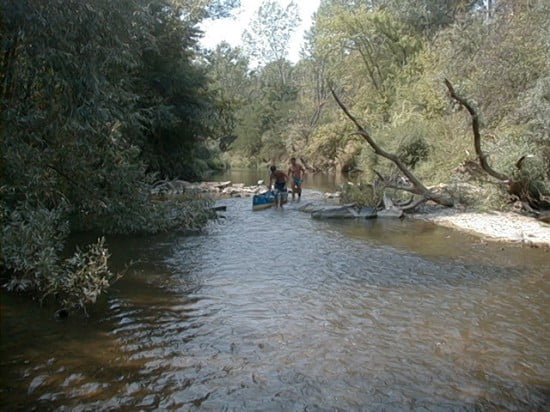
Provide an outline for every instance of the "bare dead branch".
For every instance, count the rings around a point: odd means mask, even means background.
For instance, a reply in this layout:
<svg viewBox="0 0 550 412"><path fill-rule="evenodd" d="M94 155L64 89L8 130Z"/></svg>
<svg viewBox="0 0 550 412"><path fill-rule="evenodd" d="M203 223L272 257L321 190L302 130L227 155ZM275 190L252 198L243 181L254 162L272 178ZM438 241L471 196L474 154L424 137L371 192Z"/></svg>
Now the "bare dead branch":
<svg viewBox="0 0 550 412"><path fill-rule="evenodd" d="M420 198L415 202L409 204L405 206L397 206L404 212L412 210L413 210L421 204L426 202L429 199L424 198Z"/></svg>
<svg viewBox="0 0 550 412"><path fill-rule="evenodd" d="M396 206L401 208L406 207L412 204L414 199L414 196L411 196L410 198L404 201L398 202L394 202Z"/></svg>
<svg viewBox="0 0 550 412"><path fill-rule="evenodd" d="M372 169L374 173L378 176L382 183L384 187L385 188L389 188L393 189L406 191L414 194L418 194L416 190L413 186L408 186L398 185L391 182L375 169Z"/></svg>
<svg viewBox="0 0 550 412"><path fill-rule="evenodd" d="M457 94L449 80L445 79L445 83L451 97L461 104L469 112L472 119L472 127L474 138L474 142L475 150L481 166L484 171L496 179L503 181L509 181L511 180L508 176L494 170L487 162L487 155L481 150L481 137L479 127L479 115L473 106L464 98Z"/></svg>
<svg viewBox="0 0 550 412"><path fill-rule="evenodd" d="M387 187L393 188L410 192L419 195L428 200L432 200L442 205L449 207L453 207L453 201L449 198L435 194L425 187L422 183L401 161L395 154L387 152L379 146L368 132L349 111L345 105L341 101L332 87L329 88L336 102L348 118L354 123L357 128L355 133L363 137L375 152L377 154L393 162L397 167L407 178L411 182L411 186L407 187L403 187L394 185L387 185ZM380 174L376 172L381 178L384 182L385 180Z"/></svg>

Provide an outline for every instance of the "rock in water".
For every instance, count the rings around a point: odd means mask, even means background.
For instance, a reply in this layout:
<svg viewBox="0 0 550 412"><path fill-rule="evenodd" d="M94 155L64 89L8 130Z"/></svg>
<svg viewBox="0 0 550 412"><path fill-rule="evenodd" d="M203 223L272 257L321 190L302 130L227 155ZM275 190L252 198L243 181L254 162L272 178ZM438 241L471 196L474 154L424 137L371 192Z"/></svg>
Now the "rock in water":
<svg viewBox="0 0 550 412"><path fill-rule="evenodd" d="M312 218L329 219L341 219L364 218L364 219L371 218L375 218L377 215L376 210L372 208L363 208L357 209L353 207L345 206L337 206L333 207L328 207L317 209L312 212Z"/></svg>
<svg viewBox="0 0 550 412"><path fill-rule="evenodd" d="M388 208L378 211L377 213L377 217L382 218L402 218L403 216L403 212L401 209L394 207L390 207L392 208Z"/></svg>

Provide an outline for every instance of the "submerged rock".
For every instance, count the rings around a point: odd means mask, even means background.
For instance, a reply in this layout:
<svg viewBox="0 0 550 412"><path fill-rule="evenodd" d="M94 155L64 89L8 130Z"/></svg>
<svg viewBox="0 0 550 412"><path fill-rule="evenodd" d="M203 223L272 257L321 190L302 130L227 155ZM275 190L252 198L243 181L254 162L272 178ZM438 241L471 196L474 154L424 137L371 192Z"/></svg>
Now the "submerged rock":
<svg viewBox="0 0 550 412"><path fill-rule="evenodd" d="M306 203L298 208L298 210L302 212L311 213L317 210L321 209L327 206L318 205L320 204L310 203Z"/></svg>
<svg viewBox="0 0 550 412"><path fill-rule="evenodd" d="M377 217L382 218L402 218L404 215L403 209L402 211L401 209L394 207L390 208L388 208L381 210L377 211Z"/></svg>
<svg viewBox="0 0 550 412"><path fill-rule="evenodd" d="M345 219L360 218L364 219L375 218L377 215L376 209L367 207L361 208L356 208L352 206L335 206L331 207L326 207L315 210L311 212L312 218L327 219Z"/></svg>

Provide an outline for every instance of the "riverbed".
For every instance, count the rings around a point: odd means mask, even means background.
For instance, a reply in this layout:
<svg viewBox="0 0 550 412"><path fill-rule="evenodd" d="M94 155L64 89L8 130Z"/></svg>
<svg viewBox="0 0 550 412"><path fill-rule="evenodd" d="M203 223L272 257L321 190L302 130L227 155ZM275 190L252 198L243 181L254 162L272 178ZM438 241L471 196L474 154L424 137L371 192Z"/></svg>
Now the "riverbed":
<svg viewBox="0 0 550 412"><path fill-rule="evenodd" d="M52 311L29 303L27 298L1 293L1 380L0 407L4 410L166 410L404 410L477 410L481 409L544 410L550 403L549 251L489 242L427 222L410 220L318 221L297 210L300 203L289 203L285 209L252 212L250 198L220 200L227 208L224 217L196 235L167 234L159 237L108 238L114 267L121 269L130 258L137 261L98 306L92 309L89 320L74 315L65 321L55 321ZM302 203L316 194L306 189Z"/></svg>

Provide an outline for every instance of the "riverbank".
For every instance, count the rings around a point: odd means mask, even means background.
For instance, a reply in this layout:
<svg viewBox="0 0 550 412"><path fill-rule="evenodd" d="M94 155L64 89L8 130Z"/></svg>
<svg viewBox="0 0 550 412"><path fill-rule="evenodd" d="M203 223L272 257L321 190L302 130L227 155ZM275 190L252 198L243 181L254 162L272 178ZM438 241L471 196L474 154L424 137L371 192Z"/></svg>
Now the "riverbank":
<svg viewBox="0 0 550 412"><path fill-rule="evenodd" d="M550 225L530 217L511 212L478 212L455 208L428 208L418 213L412 214L411 217L418 219L426 220L434 223L440 225L471 233L484 239L514 243L518 243L534 247L550 248Z"/></svg>
<svg viewBox="0 0 550 412"><path fill-rule="evenodd" d="M550 249L550 225L530 217L511 212L479 212L458 207L452 208L446 208L434 205L424 205L418 212L408 215L413 218L429 221L444 226L470 233L485 239L513 243L518 243L534 247L541 247ZM268 190L263 181L259 180L254 184L247 186L243 183L234 183L230 180L224 181L198 182L192 183L178 180L157 182L153 187L151 193L156 198L163 198L175 196L190 191L224 197L249 197ZM341 193L319 192L315 191L319 199L328 202L339 199ZM255 175L250 179L259 177Z"/></svg>

